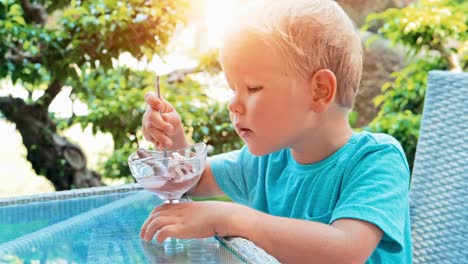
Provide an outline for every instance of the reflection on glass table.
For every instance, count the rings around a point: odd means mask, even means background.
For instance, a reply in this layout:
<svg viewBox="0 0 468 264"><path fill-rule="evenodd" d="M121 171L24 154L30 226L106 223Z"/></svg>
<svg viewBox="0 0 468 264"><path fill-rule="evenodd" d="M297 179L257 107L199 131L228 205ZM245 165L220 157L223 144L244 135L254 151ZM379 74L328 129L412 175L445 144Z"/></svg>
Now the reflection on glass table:
<svg viewBox="0 0 468 264"><path fill-rule="evenodd" d="M0 263L157 263L276 263L274 259L249 241L239 238L228 239L224 238L212 238L183 240L184 250L172 255L165 254L164 249L153 243L147 243L139 238L139 231L141 226L154 206L163 202L160 198L146 191L142 191L138 185L132 184L121 188L116 192L110 187L101 188L99 194L93 194L92 190L78 191L71 195L66 192L58 192L51 196L38 196L32 199L17 199L12 200L0 199L0 240ZM16 236L6 234L15 233L19 229L40 222L35 229L28 229ZM3 230L12 230L9 233ZM95 201L100 201L97 205Z"/></svg>

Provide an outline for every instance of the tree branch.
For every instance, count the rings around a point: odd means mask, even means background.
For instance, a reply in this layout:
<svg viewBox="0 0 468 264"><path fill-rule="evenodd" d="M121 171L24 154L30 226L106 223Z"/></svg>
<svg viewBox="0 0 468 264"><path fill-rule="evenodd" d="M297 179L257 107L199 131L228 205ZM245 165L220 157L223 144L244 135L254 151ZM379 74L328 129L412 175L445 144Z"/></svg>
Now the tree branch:
<svg viewBox="0 0 468 264"><path fill-rule="evenodd" d="M441 53L444 59L445 59L448 61L449 65L451 71L462 72L462 68L458 57L457 54L450 52L444 49L438 51L441 52Z"/></svg>
<svg viewBox="0 0 468 264"><path fill-rule="evenodd" d="M6 113L6 111L8 108L7 106L11 105L11 97L7 97L4 96L0 97L0 111L8 120L8 113Z"/></svg>
<svg viewBox="0 0 468 264"><path fill-rule="evenodd" d="M449 66L449 70L452 71L458 72L462 72L462 68L461 66L459 57L441 44L437 45L434 45L433 48L438 51L439 51L442 57L448 62Z"/></svg>
<svg viewBox="0 0 468 264"><path fill-rule="evenodd" d="M1 97L0 98L0 110L6 118L8 120L11 122L14 122L16 117L15 118L16 111L15 113L15 108L23 106L22 105L20 99L11 97L12 96L3 96Z"/></svg>
<svg viewBox="0 0 468 264"><path fill-rule="evenodd" d="M178 83L182 83L184 80L186 75L203 72L202 71L199 67L195 67L195 68L182 69L174 70L174 71L167 74L167 82L169 83L173 83L177 82Z"/></svg>
<svg viewBox="0 0 468 264"><path fill-rule="evenodd" d="M27 22L34 22L38 24L45 25L45 23L47 19L47 12L44 6L43 6L39 4L32 4L27 0L20 0L20 3L24 11L26 16L25 18Z"/></svg>
<svg viewBox="0 0 468 264"><path fill-rule="evenodd" d="M33 56L33 55L26 53L22 52L22 51L15 47L10 46L8 51L5 53L4 58L5 60L14 62L15 64L19 64L23 62L24 58L33 63L41 63L42 61L42 56L38 55Z"/></svg>
<svg viewBox="0 0 468 264"><path fill-rule="evenodd" d="M42 106L48 107L53 100L62 89L63 86L62 85L58 80L54 80L53 82L49 84L48 88L46 89L45 93L41 98L39 104L44 105Z"/></svg>

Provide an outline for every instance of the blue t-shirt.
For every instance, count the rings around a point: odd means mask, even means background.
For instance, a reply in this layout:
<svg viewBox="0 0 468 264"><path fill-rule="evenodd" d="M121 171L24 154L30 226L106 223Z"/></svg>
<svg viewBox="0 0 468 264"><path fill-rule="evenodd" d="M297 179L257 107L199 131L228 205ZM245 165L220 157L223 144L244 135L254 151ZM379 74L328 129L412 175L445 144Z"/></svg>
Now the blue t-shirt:
<svg viewBox="0 0 468 264"><path fill-rule="evenodd" d="M366 263L411 263L411 237L408 199L410 174L408 165L400 144L391 136L366 132L353 133L350 141L329 157L316 163L303 165L296 162L288 148L265 156L255 156L245 147L240 150L211 157L211 169L220 188L235 201L271 215L309 220L329 224L340 218L349 218L358 219L372 223L384 231L384 236Z"/></svg>

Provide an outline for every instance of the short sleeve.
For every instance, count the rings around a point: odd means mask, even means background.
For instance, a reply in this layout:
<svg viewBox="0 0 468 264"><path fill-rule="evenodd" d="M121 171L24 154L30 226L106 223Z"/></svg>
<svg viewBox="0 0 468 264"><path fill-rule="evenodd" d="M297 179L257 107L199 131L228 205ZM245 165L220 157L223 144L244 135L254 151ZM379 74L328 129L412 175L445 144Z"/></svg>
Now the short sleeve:
<svg viewBox="0 0 468 264"><path fill-rule="evenodd" d="M250 175L251 177L253 172L255 174L255 168L258 167L258 163L251 153L249 153L247 147L243 147L242 149L214 156L210 158L210 166L215 179L218 185L223 192L236 202L246 205L249 205L249 191L252 186L251 185L252 178L246 178Z"/></svg>
<svg viewBox="0 0 468 264"><path fill-rule="evenodd" d="M381 229L384 233L383 242L389 245L390 248L401 250L404 244L405 236L404 231L408 216L408 205L409 183L410 174L406 160L402 151L399 147L392 144L380 144L367 153L362 155L354 163L353 168L348 176L344 178L340 197L332 216L331 222L341 218L350 218L357 219L372 223Z"/></svg>

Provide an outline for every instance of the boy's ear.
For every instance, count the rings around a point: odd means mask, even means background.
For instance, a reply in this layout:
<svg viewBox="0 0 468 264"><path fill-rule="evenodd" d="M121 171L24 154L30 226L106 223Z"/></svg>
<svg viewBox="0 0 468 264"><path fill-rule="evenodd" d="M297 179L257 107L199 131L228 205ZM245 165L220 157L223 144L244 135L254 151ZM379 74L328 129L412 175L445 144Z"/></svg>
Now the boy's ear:
<svg viewBox="0 0 468 264"><path fill-rule="evenodd" d="M337 86L336 78L333 72L327 69L321 69L314 73L311 77L309 81L309 86L311 90L312 94L311 101L311 109L315 112L320 113L326 111L330 105L334 100L336 94Z"/></svg>

